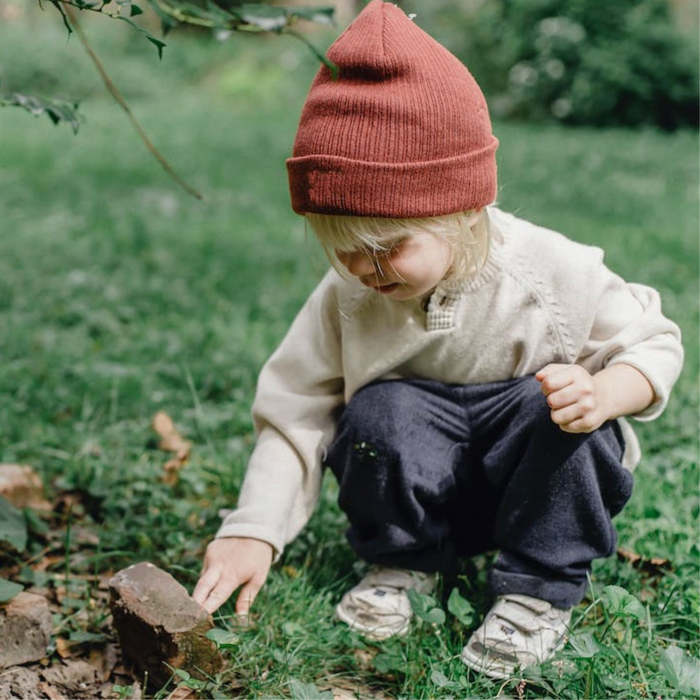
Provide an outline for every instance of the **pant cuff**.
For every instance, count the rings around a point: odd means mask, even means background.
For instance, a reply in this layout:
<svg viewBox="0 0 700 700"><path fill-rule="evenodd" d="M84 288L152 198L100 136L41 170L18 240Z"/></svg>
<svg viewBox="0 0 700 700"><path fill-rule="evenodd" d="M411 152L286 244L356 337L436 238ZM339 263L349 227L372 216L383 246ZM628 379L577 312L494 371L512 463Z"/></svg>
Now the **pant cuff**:
<svg viewBox="0 0 700 700"><path fill-rule="evenodd" d="M530 574L507 572L492 569L489 573L489 585L496 596L508 594L523 594L550 602L554 607L566 610L578 604L583 599L588 581L575 582L553 579L548 579Z"/></svg>

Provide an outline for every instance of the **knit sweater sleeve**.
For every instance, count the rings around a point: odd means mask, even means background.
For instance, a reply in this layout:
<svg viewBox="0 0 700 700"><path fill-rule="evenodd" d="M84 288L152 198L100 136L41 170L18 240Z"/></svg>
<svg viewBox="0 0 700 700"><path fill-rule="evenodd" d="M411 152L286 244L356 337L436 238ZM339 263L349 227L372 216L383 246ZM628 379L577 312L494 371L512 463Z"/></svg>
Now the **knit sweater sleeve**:
<svg viewBox="0 0 700 700"><path fill-rule="evenodd" d="M265 364L259 376L253 408L253 417L257 438L240 492L237 508L228 514L217 532L216 537L238 536L256 538L270 543L275 548L275 560L279 557L285 545L296 536L309 519L316 505L320 491L322 449L333 436L336 411L343 403L343 385L337 300L333 282L335 271L330 271L311 295L296 317L281 344Z"/></svg>
<svg viewBox="0 0 700 700"><path fill-rule="evenodd" d="M631 417L641 421L649 421L658 417L666 407L671 390L680 373L684 355L679 327L662 313L659 293L649 286L627 282L604 265L601 259L597 269L591 277L591 286L588 296L593 313L589 334L583 341L576 363L580 364L593 373L613 364L624 363L635 367L646 377L654 390L655 400L647 408Z"/></svg>

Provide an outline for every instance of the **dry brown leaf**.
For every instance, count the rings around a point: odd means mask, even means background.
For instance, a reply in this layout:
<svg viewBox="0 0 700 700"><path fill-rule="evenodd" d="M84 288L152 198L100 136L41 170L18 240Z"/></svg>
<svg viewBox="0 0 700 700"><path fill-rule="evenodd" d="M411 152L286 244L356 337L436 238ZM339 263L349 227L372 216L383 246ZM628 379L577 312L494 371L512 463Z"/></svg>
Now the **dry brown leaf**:
<svg viewBox="0 0 700 700"><path fill-rule="evenodd" d="M117 663L119 656L119 649L117 644L109 643L102 648L94 647L90 649L89 656L87 661L96 671L98 675L103 682L108 680Z"/></svg>
<svg viewBox="0 0 700 700"><path fill-rule="evenodd" d="M159 411L154 416L152 422L152 426L155 431L161 438L158 447L164 451L175 452L177 459L184 461L188 458L191 448L191 443L182 437L177 430L171 418L163 411Z"/></svg>
<svg viewBox="0 0 700 700"><path fill-rule="evenodd" d="M672 570L671 562L668 559L657 557L648 558L630 550L617 548L617 558L622 561L628 561L632 566L645 572L650 575L662 575L665 570Z"/></svg>
<svg viewBox="0 0 700 700"><path fill-rule="evenodd" d="M54 687L44 681L38 681L37 687L51 700L66 700L67 696L61 693Z"/></svg>
<svg viewBox="0 0 700 700"><path fill-rule="evenodd" d="M374 690L366 685L345 677L334 677L327 682L318 684L319 691L331 691L333 695L334 700L356 700L368 698L379 700L387 700L387 696L379 691Z"/></svg>
<svg viewBox="0 0 700 700"><path fill-rule="evenodd" d="M36 510L47 512L52 511L52 505L44 498L43 483L39 475L29 465L9 464L0 464L0 494L17 508L29 507Z"/></svg>
<svg viewBox="0 0 700 700"><path fill-rule="evenodd" d="M167 461L163 466L163 473L160 480L167 485L172 486L178 481L180 469L184 466L185 462L175 458L174 458Z"/></svg>
<svg viewBox="0 0 700 700"><path fill-rule="evenodd" d="M190 688L184 685L179 685L167 696L166 700L195 700L197 697L196 693Z"/></svg>
<svg viewBox="0 0 700 700"><path fill-rule="evenodd" d="M299 572L294 566L290 565L286 565L282 567L283 572L290 578L294 579L298 578Z"/></svg>
<svg viewBox="0 0 700 700"><path fill-rule="evenodd" d="M73 659L62 661L54 664L49 668L41 671L41 675L45 681L68 692L70 697L74 697L77 692L83 695L94 696L101 682L98 678L94 668L83 659Z"/></svg>
<svg viewBox="0 0 700 700"><path fill-rule="evenodd" d="M46 555L32 567L36 571L45 571L50 567L56 564L61 563L65 564L65 556L53 555Z"/></svg>
<svg viewBox="0 0 700 700"><path fill-rule="evenodd" d="M192 443L181 436L177 430L171 418L163 411L159 411L153 416L152 427L161 439L158 445L159 449L175 453L175 456L166 462L163 467L164 471L161 480L168 485L173 485L177 482L180 471L188 459L191 451Z"/></svg>
<svg viewBox="0 0 700 700"><path fill-rule="evenodd" d="M358 666L362 670L368 670L373 668L373 661L378 652L378 649L363 649L357 648L353 650L353 656L354 656Z"/></svg>
<svg viewBox="0 0 700 700"><path fill-rule="evenodd" d="M72 646L70 641L64 638L60 637L56 637L55 641L56 645L56 649L59 655L63 658L70 658L73 654L71 647Z"/></svg>

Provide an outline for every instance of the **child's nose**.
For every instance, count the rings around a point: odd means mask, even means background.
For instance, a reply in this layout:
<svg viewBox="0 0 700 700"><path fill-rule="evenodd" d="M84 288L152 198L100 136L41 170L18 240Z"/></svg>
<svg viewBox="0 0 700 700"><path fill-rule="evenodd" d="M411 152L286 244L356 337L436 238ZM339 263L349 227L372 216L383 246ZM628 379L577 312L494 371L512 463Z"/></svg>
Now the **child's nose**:
<svg viewBox="0 0 700 700"><path fill-rule="evenodd" d="M365 251L354 251L352 252L336 252L338 259L353 276L362 277L375 273L375 267L371 258Z"/></svg>

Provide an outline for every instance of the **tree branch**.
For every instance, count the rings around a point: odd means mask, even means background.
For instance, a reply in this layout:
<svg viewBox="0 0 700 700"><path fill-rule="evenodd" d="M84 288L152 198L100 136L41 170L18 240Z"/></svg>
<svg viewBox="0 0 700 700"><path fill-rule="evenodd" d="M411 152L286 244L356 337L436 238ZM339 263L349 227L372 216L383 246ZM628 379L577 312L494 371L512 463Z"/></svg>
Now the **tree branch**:
<svg viewBox="0 0 700 700"><path fill-rule="evenodd" d="M86 51L96 67L107 89L116 101L122 108L147 148L171 177L190 194L198 199L204 199L201 194L182 179L159 151L154 146L141 126L134 116L125 100L106 72L103 65L92 48L78 20L75 12L70 2L59 1L63 8Z"/></svg>

